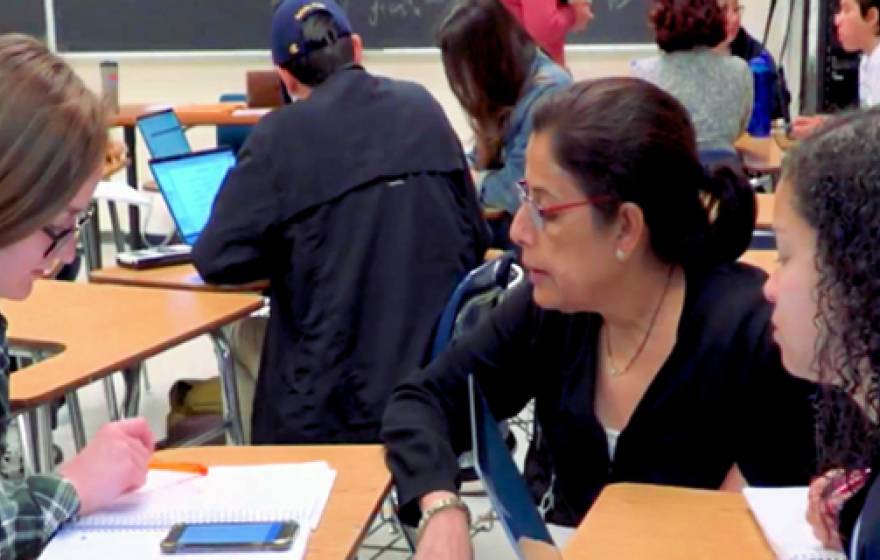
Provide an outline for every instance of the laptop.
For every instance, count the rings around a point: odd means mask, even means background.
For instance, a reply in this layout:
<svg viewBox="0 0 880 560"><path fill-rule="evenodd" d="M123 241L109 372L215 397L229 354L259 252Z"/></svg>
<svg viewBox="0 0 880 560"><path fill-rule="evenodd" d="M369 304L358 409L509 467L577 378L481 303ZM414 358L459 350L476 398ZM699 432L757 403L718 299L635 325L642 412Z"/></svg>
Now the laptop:
<svg viewBox="0 0 880 560"><path fill-rule="evenodd" d="M191 147L174 110L169 108L165 110L143 115L137 118L137 126L144 140L151 158L164 158L192 152Z"/></svg>
<svg viewBox="0 0 880 560"><path fill-rule="evenodd" d="M476 470L485 487L486 491L501 524L516 553L519 560L561 559L561 554L555 545L545 524L498 428L498 424L491 412L475 379L471 374L468 381L472 438Z"/></svg>

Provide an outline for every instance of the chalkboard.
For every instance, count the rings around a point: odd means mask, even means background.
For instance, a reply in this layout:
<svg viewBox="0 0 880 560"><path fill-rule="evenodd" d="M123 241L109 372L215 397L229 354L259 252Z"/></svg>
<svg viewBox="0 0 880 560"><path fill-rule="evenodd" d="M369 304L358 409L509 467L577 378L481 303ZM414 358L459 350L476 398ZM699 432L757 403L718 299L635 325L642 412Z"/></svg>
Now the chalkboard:
<svg viewBox="0 0 880 560"><path fill-rule="evenodd" d="M266 0L55 0L55 13L58 50L66 52L116 51L264 50L269 48L269 32L271 17L271 1ZM453 0L339 0L348 13L357 32L361 34L367 49L434 47L437 28ZM648 0L594 0L596 18L587 30L572 37L571 42L593 44L648 43L653 41L647 21ZM15 4L42 4L37 0L15 0Z"/></svg>
<svg viewBox="0 0 880 560"><path fill-rule="evenodd" d="M16 32L31 35L41 40L46 40L46 20L43 0L0 0L0 33Z"/></svg>

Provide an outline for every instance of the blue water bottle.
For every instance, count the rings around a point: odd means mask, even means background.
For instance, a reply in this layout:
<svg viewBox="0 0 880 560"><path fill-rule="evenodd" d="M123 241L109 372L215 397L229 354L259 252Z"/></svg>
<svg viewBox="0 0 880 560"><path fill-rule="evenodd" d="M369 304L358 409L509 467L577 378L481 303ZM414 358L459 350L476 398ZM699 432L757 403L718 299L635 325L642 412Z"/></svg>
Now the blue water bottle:
<svg viewBox="0 0 880 560"><path fill-rule="evenodd" d="M771 114L773 79L773 67L768 59L769 55L764 51L758 56L751 59L749 63L754 79L754 99L751 117L747 129L749 134L756 137L769 137L771 129Z"/></svg>

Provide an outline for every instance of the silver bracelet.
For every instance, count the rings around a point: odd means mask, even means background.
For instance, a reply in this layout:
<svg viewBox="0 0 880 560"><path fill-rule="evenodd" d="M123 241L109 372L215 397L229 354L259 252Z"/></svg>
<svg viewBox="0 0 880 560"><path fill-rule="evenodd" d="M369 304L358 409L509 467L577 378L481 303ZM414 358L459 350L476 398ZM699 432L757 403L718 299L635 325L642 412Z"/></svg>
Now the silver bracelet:
<svg viewBox="0 0 880 560"><path fill-rule="evenodd" d="M423 511L417 530L417 540L419 540L428 522L433 516L442 511L447 509L454 508L458 509L464 512L467 518L468 527L470 528L472 520L471 513L466 503L458 495L454 495L436 501Z"/></svg>

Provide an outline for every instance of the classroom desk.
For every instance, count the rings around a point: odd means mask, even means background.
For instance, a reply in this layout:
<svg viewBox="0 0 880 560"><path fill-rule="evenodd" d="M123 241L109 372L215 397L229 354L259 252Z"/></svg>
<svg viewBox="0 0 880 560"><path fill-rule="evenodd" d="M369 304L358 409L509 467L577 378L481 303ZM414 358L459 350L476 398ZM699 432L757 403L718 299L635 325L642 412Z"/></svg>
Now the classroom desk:
<svg viewBox="0 0 880 560"><path fill-rule="evenodd" d="M327 461L337 472L337 477L326 509L318 527L309 540L306 560L347 560L355 557L357 550L391 483L391 477L385 465L383 448L379 445L327 445L323 446L275 446L183 448L161 451L155 457L171 461L198 461L209 465L228 464L255 464L283 462Z"/></svg>
<svg viewBox="0 0 880 560"><path fill-rule="evenodd" d="M564 560L608 559L627 560L682 560L701 559L724 560L773 560L774 556L761 531L751 514L743 495L736 493L639 484L624 483L610 485L605 488L563 551Z"/></svg>
<svg viewBox="0 0 880 560"><path fill-rule="evenodd" d="M50 357L14 373L10 385L10 399L13 410L27 412L37 426L36 467L47 471L51 454L50 401L64 395L73 396L71 419L78 448L85 440L74 390L200 335L219 331L223 325L247 316L262 306L262 297L246 294L228 294L146 289L41 280L36 282L32 295L25 301L0 301L0 310L9 321L9 345L43 350ZM224 424L234 442L243 442L233 366L227 347L218 349L224 396L229 402L229 416Z"/></svg>
<svg viewBox="0 0 880 560"><path fill-rule="evenodd" d="M748 170L757 173L762 173L777 174L781 169L784 152L772 136L764 138L758 138L744 133L735 143L735 147L742 157L744 167Z"/></svg>
<svg viewBox="0 0 880 560"><path fill-rule="evenodd" d="M757 205L756 228L769 230L772 229L774 209L775 207L775 194L760 193L756 193Z"/></svg>
<svg viewBox="0 0 880 560"><path fill-rule="evenodd" d="M111 284L149 288L156 288L224 292L257 292L265 290L270 286L268 280L240 285L219 286L205 283L192 264L181 264L142 270L131 269L122 267L108 267L89 272L89 278L91 282L99 284Z"/></svg>
<svg viewBox="0 0 880 560"><path fill-rule="evenodd" d="M763 270L769 275L776 267L778 254L776 250L748 250L740 257L739 261L752 265Z"/></svg>

